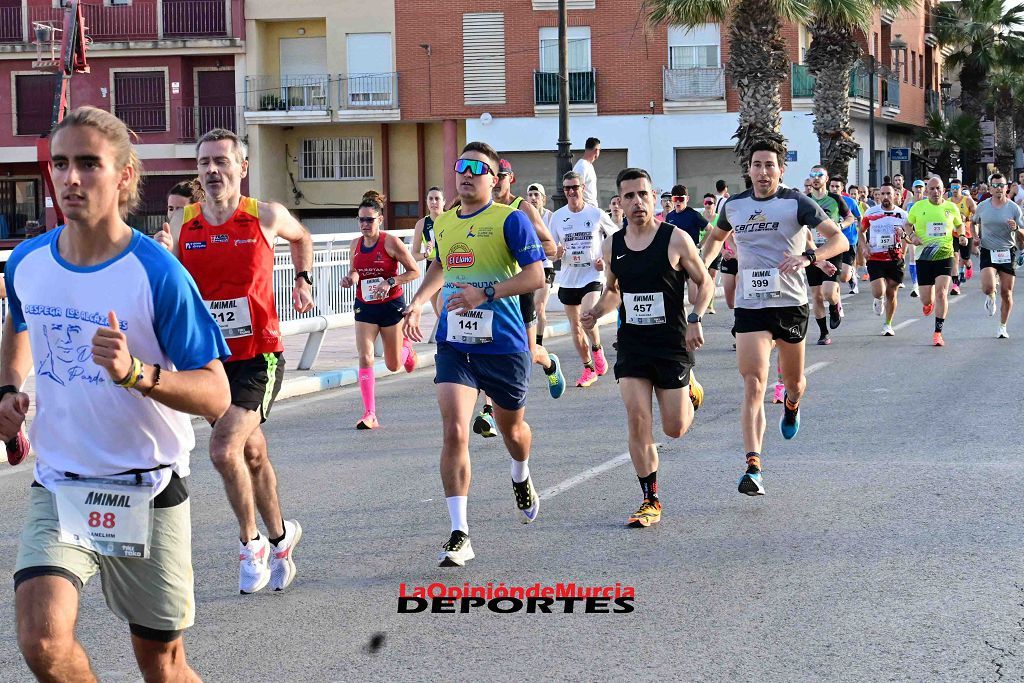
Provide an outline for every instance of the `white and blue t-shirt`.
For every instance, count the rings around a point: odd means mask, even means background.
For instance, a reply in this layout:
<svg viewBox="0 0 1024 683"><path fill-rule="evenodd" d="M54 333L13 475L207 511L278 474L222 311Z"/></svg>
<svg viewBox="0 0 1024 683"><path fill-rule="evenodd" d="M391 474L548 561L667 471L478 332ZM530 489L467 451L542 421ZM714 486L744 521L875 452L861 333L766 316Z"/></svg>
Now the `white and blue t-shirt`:
<svg viewBox="0 0 1024 683"><path fill-rule="evenodd" d="M87 267L71 265L60 256L57 246L64 226L18 245L5 268L13 330L29 333L36 379L36 416L29 431L37 456L35 480L49 488L69 472L82 476L98 476L163 467L148 476L160 491L170 480L172 471L183 477L189 474L189 455L196 442L188 415L115 385L105 369L92 362L91 344L98 326L108 327L108 311L114 311L133 355L148 364L160 364L163 369L183 371L200 369L215 359L226 360L231 352L205 306L190 275L164 247L134 230L130 244L121 254L103 263Z"/></svg>

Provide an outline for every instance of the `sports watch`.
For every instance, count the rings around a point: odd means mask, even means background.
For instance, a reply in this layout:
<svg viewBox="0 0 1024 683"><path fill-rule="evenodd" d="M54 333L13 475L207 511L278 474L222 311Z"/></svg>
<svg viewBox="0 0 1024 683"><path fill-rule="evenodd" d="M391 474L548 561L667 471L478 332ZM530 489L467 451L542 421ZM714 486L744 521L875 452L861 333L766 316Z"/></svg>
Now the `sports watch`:
<svg viewBox="0 0 1024 683"><path fill-rule="evenodd" d="M817 257L815 252L813 249L809 249L802 254L809 259L809 265L813 265L817 262Z"/></svg>
<svg viewBox="0 0 1024 683"><path fill-rule="evenodd" d="M310 271L301 271L297 272L294 279L297 280L301 278L307 282L307 284L312 285L313 283Z"/></svg>
<svg viewBox="0 0 1024 683"><path fill-rule="evenodd" d="M485 297L488 303L493 303L495 295L495 289L493 285L489 285L484 288Z"/></svg>
<svg viewBox="0 0 1024 683"><path fill-rule="evenodd" d="M688 316L686 320L688 324L696 324L701 322L702 318L692 311Z"/></svg>
<svg viewBox="0 0 1024 683"><path fill-rule="evenodd" d="M396 279L394 277L390 277L385 280L389 287L394 287L396 283Z"/></svg>

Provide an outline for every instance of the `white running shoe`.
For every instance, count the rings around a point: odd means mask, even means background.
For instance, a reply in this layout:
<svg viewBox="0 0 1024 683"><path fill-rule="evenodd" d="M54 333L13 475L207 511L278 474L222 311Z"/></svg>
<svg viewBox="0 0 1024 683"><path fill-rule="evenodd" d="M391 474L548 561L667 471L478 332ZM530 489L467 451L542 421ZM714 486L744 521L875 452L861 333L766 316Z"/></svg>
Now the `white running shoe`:
<svg viewBox="0 0 1024 683"><path fill-rule="evenodd" d="M266 537L261 535L259 539L252 540L245 544L239 543L239 593L244 594L250 594L255 593L264 588L271 579L271 571L269 565L270 545Z"/></svg>
<svg viewBox="0 0 1024 683"><path fill-rule="evenodd" d="M270 586L272 590L279 591L288 587L296 576L296 569L293 554L295 548L298 544L302 537L302 526L296 521L284 521L285 537L278 546L272 546L270 560Z"/></svg>
<svg viewBox="0 0 1024 683"><path fill-rule="evenodd" d="M449 567L464 566L466 562L473 559L475 555L468 535L460 530L456 530L451 532L450 538L443 547L439 557L439 567Z"/></svg>
<svg viewBox="0 0 1024 683"><path fill-rule="evenodd" d="M895 336L895 332L893 328L890 324L884 324L882 329L881 336Z"/></svg>
<svg viewBox="0 0 1024 683"><path fill-rule="evenodd" d="M1009 336L1006 325L1000 325L998 331L997 338L1002 339L1008 339Z"/></svg>
<svg viewBox="0 0 1024 683"><path fill-rule="evenodd" d="M989 317L995 316L996 310L996 301L994 293L990 295L985 297L985 307Z"/></svg>
<svg viewBox="0 0 1024 683"><path fill-rule="evenodd" d="M880 298L873 298L873 310L876 316L881 316L883 311L883 300Z"/></svg>

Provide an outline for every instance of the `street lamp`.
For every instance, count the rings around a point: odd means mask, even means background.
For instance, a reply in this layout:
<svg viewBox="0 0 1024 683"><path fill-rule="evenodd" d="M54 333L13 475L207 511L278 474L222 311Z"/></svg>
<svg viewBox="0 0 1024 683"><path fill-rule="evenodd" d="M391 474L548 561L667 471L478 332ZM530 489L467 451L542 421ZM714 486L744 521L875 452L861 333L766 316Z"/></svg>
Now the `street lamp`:
<svg viewBox="0 0 1024 683"><path fill-rule="evenodd" d="M896 34L895 38L891 39L889 45L891 51L895 53L893 60L894 70L879 64L873 54L867 55L866 66L859 67L862 72L866 73L869 77L869 167L868 171L870 184L875 187L878 183L877 168L875 162L875 83L880 75L889 75L895 72L897 76L902 64L900 58L901 52L905 59L908 44L901 38L901 34Z"/></svg>

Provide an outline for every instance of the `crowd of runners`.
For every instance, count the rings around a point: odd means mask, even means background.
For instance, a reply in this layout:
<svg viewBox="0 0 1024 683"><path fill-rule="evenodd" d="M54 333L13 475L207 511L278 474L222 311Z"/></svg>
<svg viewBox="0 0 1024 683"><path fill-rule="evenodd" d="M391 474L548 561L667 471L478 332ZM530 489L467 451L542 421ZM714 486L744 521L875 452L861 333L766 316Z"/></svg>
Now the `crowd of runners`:
<svg viewBox="0 0 1024 683"><path fill-rule="evenodd" d="M661 521L652 401L657 399L663 432L674 439L686 434L705 398L694 371L720 278L733 321L736 361L744 386L736 449L743 449L737 491L748 496L764 495L765 395L776 352L774 403L783 403L778 428L787 441L799 434L806 337L812 313L818 326L818 344L829 345L844 318L840 289L868 279L883 337L893 337L899 289L906 287L936 323L930 344L943 347L949 296L972 277L976 255L987 313L1000 316L996 337L1007 338L1024 200L1024 173L1015 184L996 172L975 199L957 179L916 179L908 190L899 174L876 189L859 188L815 165L801 190L784 185L786 149L773 143L756 143L749 152L749 187L732 195L723 180L692 209L688 189L680 184L662 196L644 168L623 169L606 211L598 205L597 162L601 143L592 137L575 169L561 179L566 206L550 212L543 184L528 184L526 198L512 195L513 167L485 142L466 143L453 169L457 198L431 187L411 245L384 230L386 197L369 190L358 205L359 236L351 242L351 270L338 285L355 288L355 324L363 414L357 429L378 429L372 349L379 336L388 369L417 369L416 343L434 343L436 394L443 438L440 473L451 524L438 564L459 567L474 558L468 516L471 434L502 437L508 453L513 499L523 524L537 520L541 503L529 469L533 434L524 416L531 371L540 365L552 400L563 396L570 365L578 369L577 389L590 387L611 369L627 413L628 448L641 490L641 503L625 524L641 529ZM244 142L228 130L210 130L196 144L198 182L176 186L168 199L168 223L155 239L145 238L124 221L139 200L141 167L124 124L108 112L84 106L68 115L51 135L54 182L67 223L17 247L6 268L10 309L0 347L0 432L16 465L30 448L22 430L30 399L21 387L35 370L34 478L14 575L18 643L31 670L42 681L94 680L88 658L75 635L80 590L98 572L108 607L127 623L138 664L147 680L199 680L185 658L182 634L194 621L188 476L195 441L189 414L211 422L210 455L238 523L239 593L287 589L297 575L294 555L303 527L283 513L262 424L270 415L284 372L283 346L272 284L275 240L288 243L296 275L290 304L301 314L312 309L313 243L307 231L282 205L241 195L249 163ZM544 349L545 308L556 285L578 359L561 359ZM69 335L85 340L88 353L72 357L53 349L53 339ZM420 314L429 306L437 315L436 333L427 340ZM423 283L408 300L402 290L423 272ZM615 358L605 356L607 333L615 334Z"/></svg>

